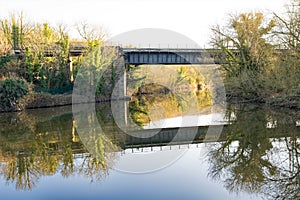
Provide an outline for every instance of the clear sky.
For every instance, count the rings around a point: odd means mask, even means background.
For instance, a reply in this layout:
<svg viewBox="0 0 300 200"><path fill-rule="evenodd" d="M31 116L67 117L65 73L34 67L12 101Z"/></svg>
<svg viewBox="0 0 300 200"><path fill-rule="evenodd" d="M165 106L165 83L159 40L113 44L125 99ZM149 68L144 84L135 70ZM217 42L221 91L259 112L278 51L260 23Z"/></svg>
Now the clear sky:
<svg viewBox="0 0 300 200"><path fill-rule="evenodd" d="M76 22L85 21L92 24L98 24L104 27L112 37L123 32L141 28L163 28L178 32L192 39L202 46L208 42L210 33L209 27L216 24L220 24L224 23L225 19L229 14L250 11L260 11L282 13L285 11L284 5L290 0L46 0L0 0L0 18L7 17L10 12L23 11L26 17L32 21L41 22L47 21L53 25L60 23L65 23L73 26Z"/></svg>

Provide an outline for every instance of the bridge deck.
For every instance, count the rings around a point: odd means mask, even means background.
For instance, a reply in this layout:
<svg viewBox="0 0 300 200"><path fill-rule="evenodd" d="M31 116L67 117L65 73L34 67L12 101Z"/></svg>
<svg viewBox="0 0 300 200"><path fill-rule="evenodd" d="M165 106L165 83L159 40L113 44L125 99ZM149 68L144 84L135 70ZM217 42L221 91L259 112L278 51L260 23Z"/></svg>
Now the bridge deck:
<svg viewBox="0 0 300 200"><path fill-rule="evenodd" d="M148 48L122 48L120 50L125 59L125 63L128 64L138 65L143 64L212 64L216 63L213 54L205 49L168 49Z"/></svg>

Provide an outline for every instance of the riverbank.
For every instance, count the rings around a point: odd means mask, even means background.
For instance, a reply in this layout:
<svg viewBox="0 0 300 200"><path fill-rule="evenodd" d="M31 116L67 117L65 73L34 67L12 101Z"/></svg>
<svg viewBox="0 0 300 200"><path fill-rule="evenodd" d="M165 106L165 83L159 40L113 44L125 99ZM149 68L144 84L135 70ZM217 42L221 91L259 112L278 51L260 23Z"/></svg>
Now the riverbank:
<svg viewBox="0 0 300 200"><path fill-rule="evenodd" d="M266 106L275 107L279 107L293 109L300 109L300 96L293 96L285 98L272 96L269 98L265 100L261 99L262 98L248 99L242 98L237 95L234 95L230 94L232 95L227 95L227 102L232 103L251 103L260 104Z"/></svg>
<svg viewBox="0 0 300 200"><path fill-rule="evenodd" d="M21 111L27 109L33 109L42 108L57 107L61 106L72 105L72 94L58 94L54 95L47 93L33 93L27 95L20 99L16 105L10 108L4 108L0 107L0 113L3 112L16 112ZM99 95L95 97L95 102L103 102L110 101L110 98L100 95Z"/></svg>
<svg viewBox="0 0 300 200"><path fill-rule="evenodd" d="M48 93L32 93L34 94L29 94L22 98L14 108L8 109L4 109L0 107L0 112L12 112L21 111L25 109L29 109L44 108L64 106L68 105L72 105L72 94L62 94L52 95ZM267 101L260 99L247 99L241 98L237 95L232 95L227 95L227 101L230 103L255 103L260 104L266 106L274 107L278 107L294 109L300 109L300 96L289 97L289 98L272 97ZM109 97L101 95L95 96L95 102L103 102L112 101Z"/></svg>

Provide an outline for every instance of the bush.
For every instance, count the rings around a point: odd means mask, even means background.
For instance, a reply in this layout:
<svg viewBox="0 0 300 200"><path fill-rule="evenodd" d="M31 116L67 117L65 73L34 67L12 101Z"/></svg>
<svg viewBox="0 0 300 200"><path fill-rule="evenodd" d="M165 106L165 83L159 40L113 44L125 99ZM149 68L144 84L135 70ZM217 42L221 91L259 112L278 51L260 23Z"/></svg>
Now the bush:
<svg viewBox="0 0 300 200"><path fill-rule="evenodd" d="M1 81L0 82L0 106L2 110L6 111L13 110L17 110L18 108L18 100L29 92L29 85L25 80L18 78L7 78Z"/></svg>

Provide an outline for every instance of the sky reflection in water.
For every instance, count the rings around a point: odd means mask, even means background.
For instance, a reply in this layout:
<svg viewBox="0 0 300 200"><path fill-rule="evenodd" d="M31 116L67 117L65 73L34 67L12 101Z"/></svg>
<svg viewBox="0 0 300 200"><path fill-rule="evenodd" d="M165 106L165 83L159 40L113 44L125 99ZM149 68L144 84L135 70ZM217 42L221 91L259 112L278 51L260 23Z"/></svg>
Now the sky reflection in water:
<svg viewBox="0 0 300 200"><path fill-rule="evenodd" d="M299 128L296 124L300 117L297 112L286 110L272 110L255 106L230 105L227 110L226 116L234 114L235 118L230 125L224 127L219 142L204 143L189 145L189 150L177 161L170 166L152 173L138 175L119 172L110 167L118 168L119 159L132 159L136 156L150 153L141 152L141 148L128 149L119 153L114 157L99 157L95 159L89 155L74 130L71 110L67 107L61 108L35 110L20 114L19 113L1 114L0 144L1 154L0 172L1 176L1 198L6 199L145 199L258 199L263 197L285 199L294 199L299 197L299 143ZM105 105L100 105L99 120L106 123L105 132L107 137L118 136L118 131L109 120L109 114ZM166 154L173 152L178 146L174 145L172 150L166 149L162 151ZM196 138L195 143L201 142L201 134ZM156 147L158 155L160 154L159 147ZM268 124L276 124L276 126L269 126ZM181 148L187 148L186 144ZM145 166L152 163L144 163Z"/></svg>

